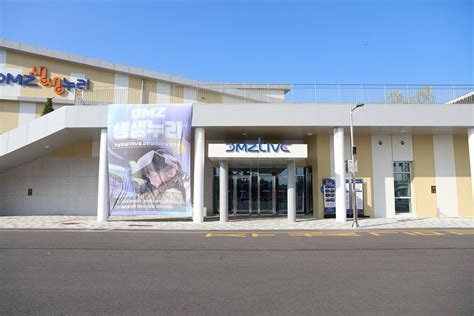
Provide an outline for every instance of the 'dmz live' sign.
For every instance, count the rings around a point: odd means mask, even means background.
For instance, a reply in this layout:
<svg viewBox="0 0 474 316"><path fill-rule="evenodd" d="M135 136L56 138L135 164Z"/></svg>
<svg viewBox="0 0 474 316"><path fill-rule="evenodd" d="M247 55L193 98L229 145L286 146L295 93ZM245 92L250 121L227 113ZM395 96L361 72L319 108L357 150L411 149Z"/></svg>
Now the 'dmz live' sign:
<svg viewBox="0 0 474 316"><path fill-rule="evenodd" d="M75 81L71 81L65 78L57 77L58 76L52 77L48 76L48 69L44 66L38 66L40 67L33 66L28 74L22 74L0 73L0 84L15 84L27 87L36 87L40 85L47 87L53 87L56 94L61 95L67 90L75 89L80 90L90 90L90 79L78 79Z"/></svg>

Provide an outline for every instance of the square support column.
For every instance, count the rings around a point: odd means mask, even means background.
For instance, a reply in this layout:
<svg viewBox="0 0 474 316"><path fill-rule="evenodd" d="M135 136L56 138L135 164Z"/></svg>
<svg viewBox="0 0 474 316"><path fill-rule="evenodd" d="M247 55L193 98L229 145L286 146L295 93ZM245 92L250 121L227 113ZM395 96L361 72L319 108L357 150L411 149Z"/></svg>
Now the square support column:
<svg viewBox="0 0 474 316"><path fill-rule="evenodd" d="M204 214L203 210L204 206L203 204L204 200L204 178L205 156L205 128L195 128L194 133L194 168L193 191L193 222L198 223L202 223L203 221Z"/></svg>
<svg viewBox="0 0 474 316"><path fill-rule="evenodd" d="M336 222L346 222L346 217L345 178L344 151L344 128L340 127L334 129L333 139L334 151L334 165L335 187L336 216Z"/></svg>
<svg viewBox="0 0 474 316"><path fill-rule="evenodd" d="M228 161L221 161L219 169L219 206L220 222L225 223L223 222L228 222Z"/></svg>
<svg viewBox="0 0 474 316"><path fill-rule="evenodd" d="M98 183L97 211L97 222L106 222L108 218L109 208L109 197L108 174L108 170L107 147L107 129L102 129L100 136L99 164Z"/></svg>
<svg viewBox="0 0 474 316"><path fill-rule="evenodd" d="M288 221L291 222L295 222L296 220L296 171L295 162L296 161L292 160L288 162L287 167L288 171L288 175L287 196L287 202L288 200L287 211Z"/></svg>

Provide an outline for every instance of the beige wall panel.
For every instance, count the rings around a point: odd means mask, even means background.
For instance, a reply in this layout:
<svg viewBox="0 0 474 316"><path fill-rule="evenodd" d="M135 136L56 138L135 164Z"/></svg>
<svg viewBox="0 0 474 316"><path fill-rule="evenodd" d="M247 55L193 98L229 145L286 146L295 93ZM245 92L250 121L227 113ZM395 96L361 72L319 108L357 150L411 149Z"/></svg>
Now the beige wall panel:
<svg viewBox="0 0 474 316"><path fill-rule="evenodd" d="M101 90L113 88L114 82L114 73L109 71L67 62L12 51L8 51L7 56L7 64L15 67L19 67L23 68L23 74L27 74L33 66L46 66L49 70L48 76L56 76L69 78L71 73L83 73L87 79L91 80L92 90L86 93L90 95L89 101L112 102L113 98L113 93L107 93L99 91ZM74 93L65 91L62 96L55 94L53 88L40 86L36 87L21 87L21 96L28 97L38 97L42 98L51 97L56 97L55 101L64 100L68 100L68 93Z"/></svg>
<svg viewBox="0 0 474 316"><path fill-rule="evenodd" d="M0 134L8 131L17 127L18 127L19 109L19 102L13 101L0 100Z"/></svg>
<svg viewBox="0 0 474 316"><path fill-rule="evenodd" d="M474 216L474 196L472 196L471 179L469 161L469 156L467 135L454 135L453 139L455 162L456 178L457 184L459 217Z"/></svg>
<svg viewBox="0 0 474 316"><path fill-rule="evenodd" d="M314 212L316 212L318 218L324 218L323 194L321 193L320 189L322 185L322 179L331 177L330 150L330 135L317 135L317 147L316 152L317 156L316 163L316 173L313 168L313 199L316 198L313 203L314 207Z"/></svg>
<svg viewBox="0 0 474 316"><path fill-rule="evenodd" d="M144 92L143 103L151 104L155 104L156 102L156 81L148 79L146 79L144 85Z"/></svg>
<svg viewBox="0 0 474 316"><path fill-rule="evenodd" d="M183 100L184 90L182 86L172 85L171 88L171 103L183 103Z"/></svg>
<svg viewBox="0 0 474 316"><path fill-rule="evenodd" d="M433 139L432 135L413 135L413 154L414 158L413 165L413 179L412 208L414 205L417 217L437 217L437 209L436 194L431 193L431 186L435 184L434 150L433 147Z"/></svg>
<svg viewBox="0 0 474 316"><path fill-rule="evenodd" d="M313 213L314 217L318 217L317 211L317 195L316 188L317 184L314 182L317 178L317 137L315 134L314 136L310 136L306 138L306 143L308 147L308 157L306 160L306 166L311 167L312 169L312 177L313 177L312 181L313 185L312 189L313 195ZM298 162L299 165L302 162Z"/></svg>
<svg viewBox="0 0 474 316"><path fill-rule="evenodd" d="M63 149L57 151L50 154L49 156L54 157L91 157L92 155L92 141L84 140L86 141L81 141L74 144L73 145Z"/></svg>
<svg viewBox="0 0 474 316"><path fill-rule="evenodd" d="M371 135L361 135L359 136L355 136L354 141L357 148L357 153L356 159L358 162L358 172L356 175L357 178L362 178L364 187L364 215L372 217L374 216L372 182L373 173L372 168L372 154Z"/></svg>
<svg viewBox="0 0 474 316"><path fill-rule="evenodd" d="M307 138L308 150L307 166L312 166L313 178L313 208L315 217L320 218L324 217L323 195L320 190L322 183L322 178L331 178L330 147L330 135L318 135ZM364 214L373 217L372 175L372 164L371 141L371 136L355 136L355 142L358 148L358 172L357 177L363 179L364 185Z"/></svg>
<svg viewBox="0 0 474 316"><path fill-rule="evenodd" d="M197 102L200 103L222 103L223 101L222 102L223 99L222 94L217 93L202 89L198 89L197 98Z"/></svg>
<svg viewBox="0 0 474 316"><path fill-rule="evenodd" d="M137 77L129 77L129 84L128 99L128 103L133 104L137 104L141 103L141 87L142 79Z"/></svg>

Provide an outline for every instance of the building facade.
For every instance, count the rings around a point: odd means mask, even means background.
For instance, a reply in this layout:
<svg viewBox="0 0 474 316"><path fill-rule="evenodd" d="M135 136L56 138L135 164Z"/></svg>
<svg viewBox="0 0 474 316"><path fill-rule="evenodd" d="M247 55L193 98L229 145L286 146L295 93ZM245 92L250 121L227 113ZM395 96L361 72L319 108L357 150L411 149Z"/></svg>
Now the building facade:
<svg viewBox="0 0 474 316"><path fill-rule="evenodd" d="M472 171L474 167L474 106L472 102L472 86L467 86L442 100L430 87L428 98L421 89L400 98L400 90L385 91L373 101L358 95L348 101L334 98L324 103L315 97L329 90L282 84L247 84L207 83L3 40L0 44L0 215L96 215L104 198L98 193L104 173L99 167L101 158L101 134L106 133L108 104L164 104L193 103L193 219L200 222L205 215L221 215L225 221L228 214L247 216L286 215L291 221L297 216L309 215L319 218L334 216L339 220L345 220L348 206L345 181L349 177L344 162L350 160L349 111L356 103L366 102L365 106L354 112L355 144L357 148L358 209L361 215L372 217L412 216L417 217L462 217L474 215L474 200ZM40 117L46 98L53 98L55 111ZM295 90L300 92L301 100L295 100ZM226 149L234 145L233 153Z"/></svg>

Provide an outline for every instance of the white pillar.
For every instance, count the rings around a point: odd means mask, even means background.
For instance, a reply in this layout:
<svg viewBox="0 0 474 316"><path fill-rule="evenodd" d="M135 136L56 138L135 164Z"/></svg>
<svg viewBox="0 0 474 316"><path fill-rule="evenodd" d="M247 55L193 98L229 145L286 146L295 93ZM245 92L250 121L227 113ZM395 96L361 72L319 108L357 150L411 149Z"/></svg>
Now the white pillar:
<svg viewBox="0 0 474 316"><path fill-rule="evenodd" d="M472 199L473 204L474 202L474 127L468 129L468 143L469 153L470 169L471 179Z"/></svg>
<svg viewBox="0 0 474 316"><path fill-rule="evenodd" d="M291 222L295 222L296 220L296 173L295 162L295 160L288 161L287 167L288 171L287 199L288 201L287 204L287 211L288 221Z"/></svg>
<svg viewBox="0 0 474 316"><path fill-rule="evenodd" d="M204 177L205 155L205 128L195 128L194 135L194 168L193 191L193 222L198 223L203 222L203 218L204 184Z"/></svg>
<svg viewBox="0 0 474 316"><path fill-rule="evenodd" d="M341 126L337 128L334 128L333 142L334 148L334 166L335 186L336 218L336 222L345 222L346 220L345 178L344 148L344 130Z"/></svg>
<svg viewBox="0 0 474 316"><path fill-rule="evenodd" d="M227 161L221 161L219 171L219 202L220 222L224 223L228 221L228 165Z"/></svg>
<svg viewBox="0 0 474 316"><path fill-rule="evenodd" d="M108 217L109 209L109 199L108 176L107 148L107 129L102 129L100 136L100 148L98 182L98 187L97 210L97 222L106 222Z"/></svg>

